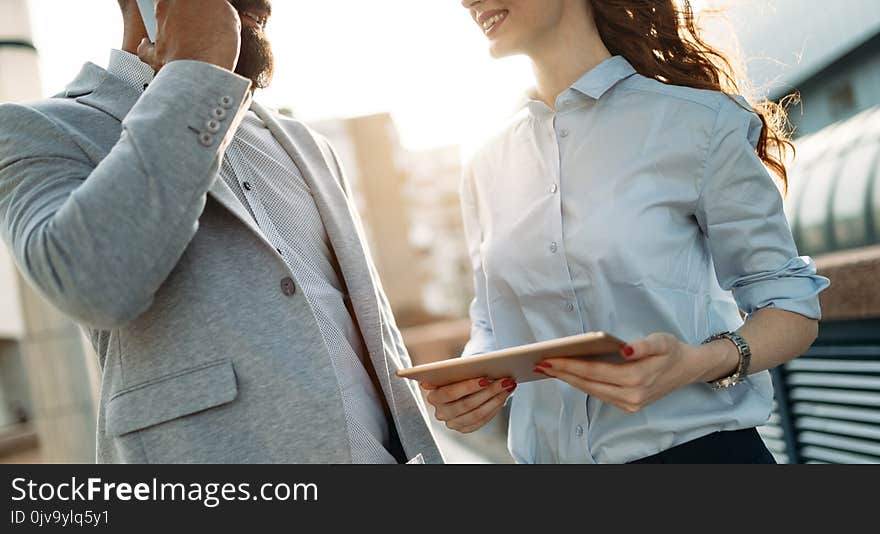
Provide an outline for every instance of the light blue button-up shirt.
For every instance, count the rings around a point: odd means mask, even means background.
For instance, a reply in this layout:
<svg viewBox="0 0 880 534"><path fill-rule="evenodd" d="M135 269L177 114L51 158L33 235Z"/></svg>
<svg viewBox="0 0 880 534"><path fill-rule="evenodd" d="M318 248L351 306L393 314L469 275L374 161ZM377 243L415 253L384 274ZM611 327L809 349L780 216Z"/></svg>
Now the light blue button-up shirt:
<svg viewBox="0 0 880 534"><path fill-rule="evenodd" d="M741 327L741 310L748 314L768 306L819 319L818 293L828 286L810 258L799 257L784 215L781 194L755 152L762 122L739 96L735 102L721 93L667 85L638 74L624 58L615 56L599 64L558 97L556 113L541 101L531 101L467 164L462 186L463 211L477 294L471 307L472 335L463 356L593 331L605 331L629 341L657 332L667 332L696 345L712 334ZM632 415L559 381L549 379L520 385L512 399L509 447L517 462L615 463L633 461L716 431L749 428L767 422L774 393L768 372L760 372L731 389L715 390L705 383L681 388Z"/></svg>

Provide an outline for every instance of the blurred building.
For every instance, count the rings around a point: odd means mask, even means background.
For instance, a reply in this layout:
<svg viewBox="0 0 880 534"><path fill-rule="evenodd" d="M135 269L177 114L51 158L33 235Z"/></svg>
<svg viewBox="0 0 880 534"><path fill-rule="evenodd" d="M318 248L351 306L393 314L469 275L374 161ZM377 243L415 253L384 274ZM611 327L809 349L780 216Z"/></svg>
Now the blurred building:
<svg viewBox="0 0 880 534"><path fill-rule="evenodd" d="M17 272L5 246L0 246L0 461L93 462L94 458L97 383L97 363L78 328L59 313L25 282ZM32 42L27 8L25 0L0 0L0 103L33 100L41 97L37 51Z"/></svg>
<svg viewBox="0 0 880 534"><path fill-rule="evenodd" d="M410 207L412 221L410 240L423 256L423 265L428 277L422 296L422 300L427 311L433 315L449 317L465 317L473 294L472 273L465 240L460 206L459 187L461 176L461 154L458 146L448 146L409 153L407 158L410 178L406 188L406 198Z"/></svg>
<svg viewBox="0 0 880 534"><path fill-rule="evenodd" d="M711 13L703 19L711 41L734 53L747 66L749 78L757 92L775 100L796 92L802 96L802 104L791 109L790 116L798 137L811 134L833 123L847 119L880 103L880 6L876 0L843 0L831 3L824 0L711 0L709 5L720 10L720 16Z"/></svg>
<svg viewBox="0 0 880 534"><path fill-rule="evenodd" d="M356 205L363 219L368 240L386 292L402 326L422 324L444 317L461 317L465 311L470 285L457 192L460 175L460 156L458 147L444 147L428 151L410 152L402 148L392 117L386 113L318 122L311 125L330 140L340 157L352 187Z"/></svg>
<svg viewBox="0 0 880 534"><path fill-rule="evenodd" d="M402 317L418 318L425 313L421 300L421 292L425 282L425 272L420 268L419 253L409 241L410 215L404 197L404 187L408 178L397 133L389 114L367 116L326 121L312 125L327 137L338 152L350 181L357 207L363 219L369 245L390 301Z"/></svg>

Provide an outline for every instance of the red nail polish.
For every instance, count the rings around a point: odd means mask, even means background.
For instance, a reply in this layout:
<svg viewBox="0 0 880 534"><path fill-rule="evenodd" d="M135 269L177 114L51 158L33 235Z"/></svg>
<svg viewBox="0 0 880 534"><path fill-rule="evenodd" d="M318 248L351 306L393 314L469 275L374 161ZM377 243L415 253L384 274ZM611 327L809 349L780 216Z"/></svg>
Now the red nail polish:
<svg viewBox="0 0 880 534"><path fill-rule="evenodd" d="M516 386L516 382L514 380L510 379L505 379L502 383L502 388L504 389L508 389Z"/></svg>
<svg viewBox="0 0 880 534"><path fill-rule="evenodd" d="M507 388L505 388L508 392L512 392L517 388L517 384L514 383L513 385Z"/></svg>
<svg viewBox="0 0 880 534"><path fill-rule="evenodd" d="M484 388L490 385L490 381L488 379L484 378L479 382L479 386Z"/></svg>
<svg viewBox="0 0 880 534"><path fill-rule="evenodd" d="M534 373L542 374L546 376L550 376L541 368L536 367L533 370Z"/></svg>
<svg viewBox="0 0 880 534"><path fill-rule="evenodd" d="M551 369L553 368L551 363L546 362L543 362L536 364L540 367Z"/></svg>
<svg viewBox="0 0 880 534"><path fill-rule="evenodd" d="M634 350L631 346L627 345L623 347L623 351L625 356L632 356L634 352Z"/></svg>

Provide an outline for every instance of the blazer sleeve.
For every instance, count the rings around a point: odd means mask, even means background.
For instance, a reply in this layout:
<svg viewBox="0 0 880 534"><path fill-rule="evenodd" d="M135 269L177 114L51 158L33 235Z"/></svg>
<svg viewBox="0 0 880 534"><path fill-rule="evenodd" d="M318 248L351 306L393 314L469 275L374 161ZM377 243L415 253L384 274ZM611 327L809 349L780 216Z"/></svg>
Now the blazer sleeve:
<svg viewBox="0 0 880 534"><path fill-rule="evenodd" d="M191 61L176 61L165 66L123 121L121 138L105 158L95 165L77 145L81 140L37 106L3 105L0 109L0 231L22 272L53 304L83 325L101 329L116 328L134 319L149 308L158 289L176 265L197 230L207 192L215 180L223 154L250 102L249 80L208 64Z"/></svg>
<svg viewBox="0 0 880 534"><path fill-rule="evenodd" d="M470 305L469 312L471 323L471 336L462 353L462 357L472 356L489 352L496 350L496 343L488 307L487 294L487 282L480 250L483 238L474 186L473 170L471 165L466 165L463 175L460 191L462 206L462 215L466 241L472 268L475 296Z"/></svg>
<svg viewBox="0 0 880 534"><path fill-rule="evenodd" d="M726 100L718 113L714 135L710 143L705 172L695 216L707 239L717 278L722 288L731 291L740 309L749 314L765 306L790 311L815 319L821 318L818 294L831 284L828 279L818 275L812 258L799 256L784 212L781 194L755 150L763 125L756 115L743 107L748 105L740 99L739 104Z"/></svg>

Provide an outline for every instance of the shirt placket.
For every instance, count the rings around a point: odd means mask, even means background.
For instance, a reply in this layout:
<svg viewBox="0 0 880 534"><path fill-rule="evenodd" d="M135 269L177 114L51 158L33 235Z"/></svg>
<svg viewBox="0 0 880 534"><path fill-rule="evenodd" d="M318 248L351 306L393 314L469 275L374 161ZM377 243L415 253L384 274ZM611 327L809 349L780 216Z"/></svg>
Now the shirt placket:
<svg viewBox="0 0 880 534"><path fill-rule="evenodd" d="M266 237L276 248L276 252L283 257L289 271L296 277L289 262L289 252L280 234L268 215L258 195L256 178L251 168L243 163L244 157L236 139L228 149L228 159L233 171L234 178L237 182L250 209L258 225Z"/></svg>
<svg viewBox="0 0 880 534"><path fill-rule="evenodd" d="M291 275L299 287L303 288L303 294L314 315L317 308L314 295L307 289L313 285L307 283L308 277L304 273L301 277L297 274L309 271L302 267L296 250L285 240L267 212L264 204L260 197L261 193L254 169L249 165L245 163L244 154L236 144L237 139L230 148L232 156L230 160L234 176L240 187L246 201L258 225L268 241L276 248L276 252L281 256Z"/></svg>
<svg viewBox="0 0 880 534"><path fill-rule="evenodd" d="M552 123L552 133L554 138L555 160L553 182L549 185L550 193L556 196L554 204L556 211L551 232L550 252L562 263L561 269L566 273L568 283L562 298L567 328L569 335L585 333L584 315L577 297L565 246L564 217L562 195L567 177L563 163L573 137L572 130L577 117L572 113L573 97L567 92L560 97ZM590 452L588 439L590 422L587 408L591 398L586 394L583 402L573 402L569 421L564 421L559 431L568 433L559 440L563 443L571 443L573 449L568 458L581 457L585 463L597 463ZM577 396L582 393L573 391L568 394Z"/></svg>

